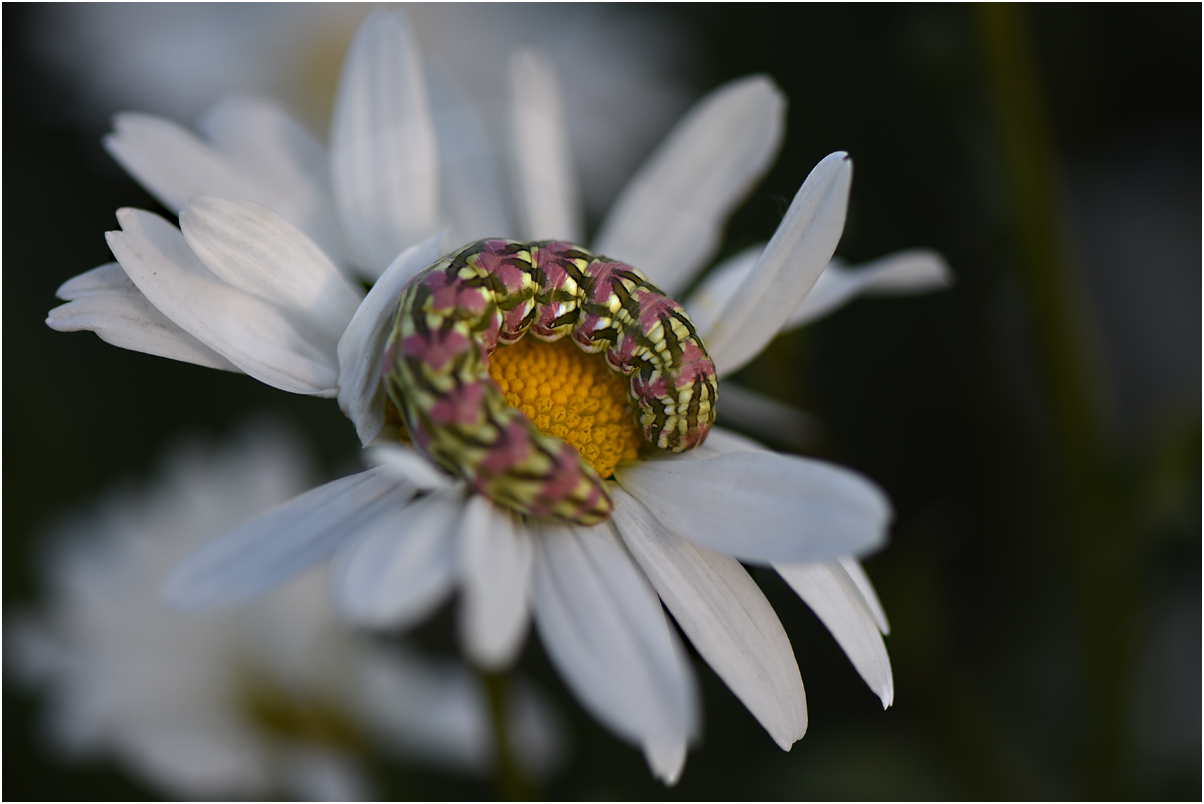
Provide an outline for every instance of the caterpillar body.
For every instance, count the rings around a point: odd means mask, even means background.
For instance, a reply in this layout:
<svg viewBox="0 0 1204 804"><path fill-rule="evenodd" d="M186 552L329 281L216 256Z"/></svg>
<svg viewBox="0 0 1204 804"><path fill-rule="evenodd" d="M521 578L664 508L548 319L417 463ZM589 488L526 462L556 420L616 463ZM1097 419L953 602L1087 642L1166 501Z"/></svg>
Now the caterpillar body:
<svg viewBox="0 0 1204 804"><path fill-rule="evenodd" d="M418 449L495 501L526 514L589 525L606 520L614 508L601 477L572 446L537 429L523 413L511 407L489 373L490 356L499 344L512 344L529 333L547 342L568 336L586 353L602 352L609 368L630 378L629 396L645 440L664 451L681 452L703 443L714 420L717 388L714 366L683 307L649 282L640 271L567 242L549 241L526 243L494 239L478 241L444 257L417 275L402 292L381 367L385 387Z"/></svg>

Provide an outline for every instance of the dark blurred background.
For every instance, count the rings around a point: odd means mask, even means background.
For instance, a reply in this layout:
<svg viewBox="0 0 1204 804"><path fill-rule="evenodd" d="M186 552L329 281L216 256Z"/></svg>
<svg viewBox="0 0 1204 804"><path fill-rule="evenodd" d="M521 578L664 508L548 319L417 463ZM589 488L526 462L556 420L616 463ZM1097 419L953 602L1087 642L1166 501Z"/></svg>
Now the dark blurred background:
<svg viewBox="0 0 1204 804"><path fill-rule="evenodd" d="M923 245L943 252L957 277L954 289L918 298L863 299L818 324L779 339L737 379L820 417L824 433L807 452L856 468L886 488L898 511L890 545L865 563L890 618L896 702L885 714L817 619L772 572L753 570L791 637L808 694L810 731L783 754L705 664L697 662L705 698L705 734L675 789L653 782L638 751L618 742L581 712L531 638L521 661L568 714L575 745L570 765L541 792L552 799L1200 799L1201 795L1201 306L1201 7L1193 4L1166 6L791 6L678 6L641 9L687 42L671 69L695 97L723 81L755 71L772 75L791 101L785 146L771 173L730 222L724 255L768 237L810 168L831 150L847 150L856 164L849 222L837 253L853 263ZM111 258L103 238L118 206L159 207L103 153L104 117L71 114L82 90L41 56L45 6L4 5L4 604L6 613L39 599L34 546L49 521L127 478L148 479L167 443L184 432L227 437L250 412L275 410L310 435L330 477L354 470L358 440L330 401L285 394L247 378L117 349L88 334L56 334L43 324L58 284ZM11 799L155 798L157 793L110 761L65 764L39 734L39 699L4 686L4 797ZM399 765L381 769L389 793L404 798L491 798L490 785ZM451 607L417 632L431 652L454 651Z"/></svg>

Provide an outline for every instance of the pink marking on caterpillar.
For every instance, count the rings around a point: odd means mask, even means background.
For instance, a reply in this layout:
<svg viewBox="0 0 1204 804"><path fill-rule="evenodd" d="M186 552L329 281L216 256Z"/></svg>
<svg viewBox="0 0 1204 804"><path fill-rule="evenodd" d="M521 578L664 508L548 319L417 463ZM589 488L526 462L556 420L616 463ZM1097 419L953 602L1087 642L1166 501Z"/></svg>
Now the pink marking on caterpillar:
<svg viewBox="0 0 1204 804"><path fill-rule="evenodd" d="M420 450L481 493L524 514L587 524L605 521L614 507L601 477L569 444L538 430L523 413L510 407L488 371L489 359L497 344L511 344L530 332L546 342L568 336L588 354L603 353L609 368L630 378L630 394L645 440L660 449L678 453L703 443L714 421L717 387L714 367L686 312L631 266L591 254L579 246L559 241L524 243L495 239L475 242L440 260L416 276L400 296L383 366L384 385Z"/></svg>

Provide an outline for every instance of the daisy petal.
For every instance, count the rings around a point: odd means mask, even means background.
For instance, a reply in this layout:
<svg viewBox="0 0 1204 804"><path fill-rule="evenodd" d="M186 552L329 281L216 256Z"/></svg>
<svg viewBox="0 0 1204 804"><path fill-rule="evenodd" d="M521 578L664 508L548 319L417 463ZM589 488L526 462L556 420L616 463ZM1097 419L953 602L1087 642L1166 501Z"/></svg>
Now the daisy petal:
<svg viewBox="0 0 1204 804"><path fill-rule="evenodd" d="M439 143L443 182L442 188L445 205L453 231L452 242L465 243L491 237L507 236L514 233L514 225L510 220L498 161L482 122L449 76L434 65L427 65L431 108Z"/></svg>
<svg viewBox="0 0 1204 804"><path fill-rule="evenodd" d="M332 397L336 393L337 370L334 354L325 352L325 344L314 342L303 321L256 297L232 288L213 275L189 248L181 232L158 215L124 207L117 216L123 230L106 233L106 239L125 272L148 300L174 323L256 379L281 390Z"/></svg>
<svg viewBox="0 0 1204 804"><path fill-rule="evenodd" d="M441 232L402 252L374 285L355 313L338 344L339 388L338 399L340 407L355 425L362 443L366 445L379 435L385 423L385 394L381 382L381 360L401 292L414 276L437 260L445 242L445 233Z"/></svg>
<svg viewBox="0 0 1204 804"><path fill-rule="evenodd" d="M660 743L649 741L645 741L643 748L645 759L653 774L667 786L674 786L679 780L684 769L687 751L687 744L684 738L671 743Z"/></svg>
<svg viewBox="0 0 1204 804"><path fill-rule="evenodd" d="M186 241L193 251L217 277L233 287L294 313L308 322L331 344L331 353L360 304L361 294L344 277L321 249L302 232L275 212L258 204L197 196L180 215L180 225Z"/></svg>
<svg viewBox="0 0 1204 804"><path fill-rule="evenodd" d="M709 271L683 304L704 343L709 343L715 325L729 299L734 295L748 276L764 249L765 243L759 243L743 250L721 262Z"/></svg>
<svg viewBox="0 0 1204 804"><path fill-rule="evenodd" d="M621 489L614 490L614 522L631 553L697 651L750 710L784 751L806 733L807 713L804 688L790 642L771 605L745 569L733 558L707 550L667 531L644 507Z"/></svg>
<svg viewBox="0 0 1204 804"><path fill-rule="evenodd" d="M924 249L916 249L886 256L866 265L850 269L842 267L835 259L827 266L813 287L784 325L784 329L797 328L827 315L860 295L896 295L922 293L949 287L952 283L952 274L945 260L936 252Z"/></svg>
<svg viewBox="0 0 1204 804"><path fill-rule="evenodd" d="M465 652L476 665L488 670L500 669L512 663L523 643L528 621L528 597L533 564L533 544L527 529L517 527L513 515L482 496L472 495L464 513L460 546L460 565L463 582L459 619L461 639Z"/></svg>
<svg viewBox="0 0 1204 804"><path fill-rule="evenodd" d="M46 324L57 331L93 331L104 341L119 347L208 367L239 372L236 366L183 330L154 307L130 280L118 263L109 263L68 280L56 291L56 295L69 303L51 309Z"/></svg>
<svg viewBox="0 0 1204 804"><path fill-rule="evenodd" d="M435 492L411 501L397 494L389 503L387 513L362 528L358 541L337 558L331 569L331 582L336 603L347 618L358 625L405 627L422 618L437 606L451 590L454 572L455 534L464 502L462 490L448 492Z"/></svg>
<svg viewBox="0 0 1204 804"><path fill-rule="evenodd" d="M276 202L266 205L303 231L330 256L340 255L345 250L334 206L329 156L324 145L281 107L270 100L240 97L222 99L207 111L197 127L216 149L244 171L263 177L278 190Z"/></svg>
<svg viewBox="0 0 1204 804"><path fill-rule="evenodd" d="M846 154L839 152L828 156L816 166L803 184L774 235L742 285L728 301L710 333L707 346L719 376L738 370L761 351L793 313L831 258L843 230L852 176L852 166Z"/></svg>
<svg viewBox="0 0 1204 804"><path fill-rule="evenodd" d="M720 427L712 427L706 441L700 447L682 454L685 457L692 457L703 458L715 453L742 452L770 452L765 446L742 434Z"/></svg>
<svg viewBox="0 0 1204 804"><path fill-rule="evenodd" d="M418 489L426 491L459 487L460 481L447 474L412 449L398 444L382 444L369 448L366 452L366 456L373 465L386 468L400 480L410 484Z"/></svg>
<svg viewBox="0 0 1204 804"><path fill-rule="evenodd" d="M851 556L845 556L837 559L853 583L861 594L867 608L881 633L889 636L890 628L883 608L869 579L859 561Z"/></svg>
<svg viewBox="0 0 1204 804"><path fill-rule="evenodd" d="M281 784L290 799L306 801L367 801L373 790L360 765L342 752L331 748L304 744L294 748L283 757L281 763Z"/></svg>
<svg viewBox="0 0 1204 804"><path fill-rule="evenodd" d="M671 296L678 292L709 259L719 244L726 219L769 165L781 145L784 130L785 98L769 77L756 75L734 81L712 92L692 109L627 185L601 227L594 250L627 262L644 272L658 286Z"/></svg>
<svg viewBox="0 0 1204 804"><path fill-rule="evenodd" d="M434 126L429 109L420 51L405 14L377 9L361 24L344 63L335 104L331 134L331 168L337 209L356 267L374 281L404 248L426 237L438 228L439 204L439 156Z"/></svg>
<svg viewBox="0 0 1204 804"><path fill-rule="evenodd" d="M774 563L774 568L824 623L867 684L880 698L884 708L889 707L894 699L893 678L888 655L877 625L856 585L838 560L817 563L791 564Z"/></svg>
<svg viewBox="0 0 1204 804"><path fill-rule="evenodd" d="M510 64L513 174L515 179L520 235L525 240L553 239L580 243L582 236L582 211L561 92L554 68L531 50L523 50L514 56Z"/></svg>
<svg viewBox="0 0 1204 804"><path fill-rule="evenodd" d="M185 559L170 576L163 594L168 604L178 609L197 611L238 603L254 597L286 581L329 556L384 512L383 504L395 498L407 499L411 493L383 469L374 469L322 485L212 541Z"/></svg>
<svg viewBox="0 0 1204 804"><path fill-rule="evenodd" d="M462 663L446 660L435 660L413 654L399 644L373 644L355 668L348 685L353 707L363 722L370 725L379 745L397 753L460 768L483 769L488 766L490 733L485 704L478 681Z"/></svg>
<svg viewBox="0 0 1204 804"><path fill-rule="evenodd" d="M487 705L479 679L463 662L425 657L407 650L395 640L373 644L353 669L347 686L355 713L372 729L373 735L390 754L426 760L446 767L486 773L490 770L493 735ZM563 755L566 737L554 710L531 687L518 681L509 687L509 734L518 762L537 776L547 772Z"/></svg>
<svg viewBox="0 0 1204 804"><path fill-rule="evenodd" d="M622 486L650 510L671 532L701 545L751 563L816 561L873 550L884 543L891 513L888 501L878 488L855 472L818 461L764 451L739 451L699 458L648 460L619 469L616 476Z"/></svg>
<svg viewBox="0 0 1204 804"><path fill-rule="evenodd" d="M831 259L816 282L783 326L783 331L801 326L823 317L839 308L859 295L897 295L922 293L949 287L953 280L952 274L943 258L936 252L924 249L915 249L886 256L862 266L847 269L839 259ZM753 246L724 261L711 270L684 304L701 337L707 343L725 305L747 279L763 249L763 244Z"/></svg>
<svg viewBox="0 0 1204 804"><path fill-rule="evenodd" d="M535 620L544 648L584 707L616 734L638 745L666 746L681 743L693 732L697 717L696 683L681 655L655 593L607 526L587 528L544 526L537 539L533 604Z"/></svg>
<svg viewBox="0 0 1204 804"><path fill-rule="evenodd" d="M742 428L759 435L769 437L796 447L805 447L816 442L823 430L823 424L814 416L732 381L725 381L722 387L718 411L720 420L728 424L739 424Z"/></svg>
<svg viewBox="0 0 1204 804"><path fill-rule="evenodd" d="M195 195L212 195L238 200L250 200L270 206L284 199L279 192L221 154L186 129L168 120L145 114L125 113L114 116L114 131L103 139L105 147L113 158L151 194L175 214L184 208Z"/></svg>

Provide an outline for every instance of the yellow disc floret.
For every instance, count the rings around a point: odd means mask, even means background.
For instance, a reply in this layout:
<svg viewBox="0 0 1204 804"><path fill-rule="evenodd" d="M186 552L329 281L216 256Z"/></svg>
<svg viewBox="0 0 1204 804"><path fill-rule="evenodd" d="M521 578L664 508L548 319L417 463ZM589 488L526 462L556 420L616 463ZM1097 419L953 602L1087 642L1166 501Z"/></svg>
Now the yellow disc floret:
<svg viewBox="0 0 1204 804"><path fill-rule="evenodd" d="M540 430L570 444L605 478L611 477L618 463L635 459L644 440L633 419L633 407L628 395L629 380L608 368L602 355L588 355L566 338L548 344L533 337L526 337L509 346L499 345L490 358L489 372L504 393L510 406L522 411Z"/></svg>

